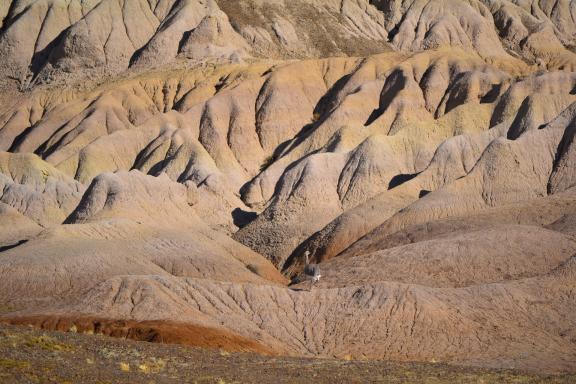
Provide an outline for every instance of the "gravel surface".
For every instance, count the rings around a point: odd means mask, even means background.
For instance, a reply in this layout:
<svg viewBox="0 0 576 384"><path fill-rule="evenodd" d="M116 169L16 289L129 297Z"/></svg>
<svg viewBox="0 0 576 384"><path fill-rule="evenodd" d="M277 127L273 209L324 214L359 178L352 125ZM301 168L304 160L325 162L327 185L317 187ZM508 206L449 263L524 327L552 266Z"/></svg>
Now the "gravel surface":
<svg viewBox="0 0 576 384"><path fill-rule="evenodd" d="M576 383L576 375L542 376L507 370L489 370L440 364L404 363L373 361L357 361L279 357L265 357L253 354L233 353L222 350L210 350L173 345L142 342L71 332L50 332L23 326L0 325L0 383L219 383L380 383Z"/></svg>

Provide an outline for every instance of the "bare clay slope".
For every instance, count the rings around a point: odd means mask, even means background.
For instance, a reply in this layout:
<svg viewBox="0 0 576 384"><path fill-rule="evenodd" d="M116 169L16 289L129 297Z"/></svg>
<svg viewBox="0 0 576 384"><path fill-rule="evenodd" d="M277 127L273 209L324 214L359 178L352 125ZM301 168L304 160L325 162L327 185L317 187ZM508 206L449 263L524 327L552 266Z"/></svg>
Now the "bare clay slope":
<svg viewBox="0 0 576 384"><path fill-rule="evenodd" d="M136 331L147 324L181 324L186 330L211 330L215 338L184 337L179 341L212 348L224 338L238 347L275 354L433 361L556 372L576 370L575 256L576 252L576 87L573 3L558 1L523 2L502 0L294 0L149 0L14 0L0 3L0 74L3 90L0 109L0 306L9 309L2 320L55 328L105 325L110 334L124 334L120 319ZM320 266L323 278L311 292L302 280L305 249Z"/></svg>

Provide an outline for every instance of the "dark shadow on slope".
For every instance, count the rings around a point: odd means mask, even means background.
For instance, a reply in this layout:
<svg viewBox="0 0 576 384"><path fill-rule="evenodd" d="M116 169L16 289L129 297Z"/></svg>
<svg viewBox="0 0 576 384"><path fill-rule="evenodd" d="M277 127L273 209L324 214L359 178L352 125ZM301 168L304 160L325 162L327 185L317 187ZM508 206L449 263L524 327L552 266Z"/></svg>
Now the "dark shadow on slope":
<svg viewBox="0 0 576 384"><path fill-rule="evenodd" d="M141 55L146 49L152 40L157 34L158 32L163 30L172 23L175 16L175 11L176 13L178 7L182 7L184 2L178 1L174 1L169 11L166 15L164 19L157 28L155 32L142 47L138 48L132 55L129 62L129 68L133 67L133 66L137 61ZM187 33L185 32L181 40L181 43L184 39L184 35Z"/></svg>
<svg viewBox="0 0 576 384"><path fill-rule="evenodd" d="M35 53L32 58L30 68L33 74L34 80L46 66L50 62L54 59L58 59L60 57L53 57L53 52L58 53L54 50L61 44L64 39L70 28L70 26L64 30L55 38L43 49Z"/></svg>
<svg viewBox="0 0 576 384"><path fill-rule="evenodd" d="M132 55L129 61L129 68L132 68L140 57L144 50L146 49L147 45L147 44L142 47L137 49Z"/></svg>
<svg viewBox="0 0 576 384"><path fill-rule="evenodd" d="M381 116L384 112L384 110L380 108L376 108L378 109L374 109L364 124L365 128L366 127L370 125Z"/></svg>
<svg viewBox="0 0 576 384"><path fill-rule="evenodd" d="M412 174L400 174L393 177L390 181L388 187L388 189L392 189L402 184L411 180L417 176L419 175L419 173L416 173Z"/></svg>
<svg viewBox="0 0 576 384"><path fill-rule="evenodd" d="M17 136L15 138L12 144L8 150L8 152L16 152L19 146L32 131L35 127L35 125L34 125L27 128L21 133Z"/></svg>
<svg viewBox="0 0 576 384"><path fill-rule="evenodd" d="M528 117L531 106L530 102L531 100L530 95L523 100L523 101L519 108L513 121L507 133L507 140L515 140L521 136L525 132L524 119L527 115Z"/></svg>
<svg viewBox="0 0 576 384"><path fill-rule="evenodd" d="M240 228L242 228L249 224L256 219L258 215L257 214L256 212L245 211L240 208L237 208L232 211L231 215L232 215L234 225Z"/></svg>
<svg viewBox="0 0 576 384"><path fill-rule="evenodd" d="M400 20L388 33L388 41L391 42L398 33L402 25L406 20L408 16L408 12L404 12ZM393 9L388 9L388 7L381 5L377 2L376 1L375 5L377 9L384 13L391 13Z"/></svg>
<svg viewBox="0 0 576 384"><path fill-rule="evenodd" d="M380 95L379 107L373 111L363 126L368 126L384 114L390 105L402 90L406 88L407 81L405 75L401 69L396 69L386 79Z"/></svg>
<svg viewBox="0 0 576 384"><path fill-rule="evenodd" d="M21 240L14 244L3 246L0 247L0 253L17 247L29 241L25 239L23 240Z"/></svg>
<svg viewBox="0 0 576 384"><path fill-rule="evenodd" d="M270 166L284 155L284 151L292 144L295 139L289 139L278 145L271 156L262 164L260 169L260 173L250 180L243 184L239 191L242 201L246 204L245 196L250 186L255 179ZM302 129L301 131L295 136L297 137L302 133ZM303 130L307 129L308 125L303 128Z"/></svg>
<svg viewBox="0 0 576 384"><path fill-rule="evenodd" d="M4 32L8 30L10 26L17 22L21 17L25 15L28 10L29 10L30 6L24 8L17 14L15 14L16 10L19 5L17 1L13 1L11 4L7 13L3 20L3 25L0 31L0 35L4 34ZM1 1L7 1L3 0Z"/></svg>
<svg viewBox="0 0 576 384"><path fill-rule="evenodd" d="M80 212L87 210L91 203L93 193L97 183L97 178L94 178L84 193L80 201L76 207L63 222L64 225L69 224L75 224L79 219Z"/></svg>
<svg viewBox="0 0 576 384"><path fill-rule="evenodd" d="M304 126L296 135L291 143L290 144L292 145L287 145L286 148L290 147L290 149L294 148L301 144L305 139L309 137L314 130L314 128L318 126L320 124L312 123Z"/></svg>
<svg viewBox="0 0 576 384"><path fill-rule="evenodd" d="M182 36L182 37L179 42L177 54L179 54L181 53L183 48L187 42L193 30L189 30L191 31L185 31Z"/></svg>
<svg viewBox="0 0 576 384"><path fill-rule="evenodd" d="M155 176L159 176L170 162L171 162L177 157L174 155L172 156L168 156L151 166L148 172L149 175ZM184 182L179 179L176 181L180 182Z"/></svg>
<svg viewBox="0 0 576 384"><path fill-rule="evenodd" d="M345 86L355 72L354 71L338 79L334 84L320 99L317 103L314 109L314 115L320 116L324 116L331 111L337 106L335 97Z"/></svg>
<svg viewBox="0 0 576 384"><path fill-rule="evenodd" d="M552 190L553 177L555 176L562 161L562 160L576 140L576 129L574 128L576 123L576 118L574 118L567 125L562 138L559 143L556 149L555 159L553 165L552 171L548 177L547 190L547 194L553 194L555 191Z"/></svg>
<svg viewBox="0 0 576 384"><path fill-rule="evenodd" d="M501 83L499 84L494 84L490 90L485 95L481 97L480 102L482 104L487 104L494 103L497 99L500 94L502 88L502 84Z"/></svg>

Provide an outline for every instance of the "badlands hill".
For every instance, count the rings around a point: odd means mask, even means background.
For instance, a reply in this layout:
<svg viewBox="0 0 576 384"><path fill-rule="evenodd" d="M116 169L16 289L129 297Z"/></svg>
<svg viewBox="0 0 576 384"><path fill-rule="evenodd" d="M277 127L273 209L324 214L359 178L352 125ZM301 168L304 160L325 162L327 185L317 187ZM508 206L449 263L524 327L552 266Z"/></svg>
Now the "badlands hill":
<svg viewBox="0 0 576 384"><path fill-rule="evenodd" d="M155 331L179 342L284 355L427 361L548 371L576 371L576 53L576 3L562 0L7 0L0 2L0 300L0 320L59 329L74 328L120 335L137 334L138 324L155 324ZM306 249L321 266L323 278L311 292L301 280ZM187 334L190 329L211 335L210 343Z"/></svg>

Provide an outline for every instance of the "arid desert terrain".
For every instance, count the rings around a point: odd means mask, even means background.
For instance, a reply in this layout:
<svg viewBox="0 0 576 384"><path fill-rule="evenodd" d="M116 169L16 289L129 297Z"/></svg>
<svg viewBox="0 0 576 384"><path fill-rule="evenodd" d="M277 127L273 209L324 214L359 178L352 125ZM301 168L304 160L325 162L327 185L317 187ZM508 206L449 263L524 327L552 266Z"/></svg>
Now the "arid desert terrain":
<svg viewBox="0 0 576 384"><path fill-rule="evenodd" d="M350 376L357 382L385 380L384 372L440 364L450 378L465 367L474 372L520 372L530 375L568 375L576 373L576 1L564 0L0 0L0 321L4 335L46 331L80 345L94 341L132 348L128 339L206 348L206 364L224 364L216 351L239 354L235 364L260 364L272 369L267 376L243 376L245 381L265 382L297 373L290 366L322 363L316 382L330 382L339 365L352 361L376 376ZM27 352L15 342L16 352L0 347L0 371L13 372ZM312 284L304 272L306 251L322 273L319 282ZM269 365L272 357L287 366L277 372ZM184 355L179 346L158 353ZM189 349L197 359L203 349Z"/></svg>

